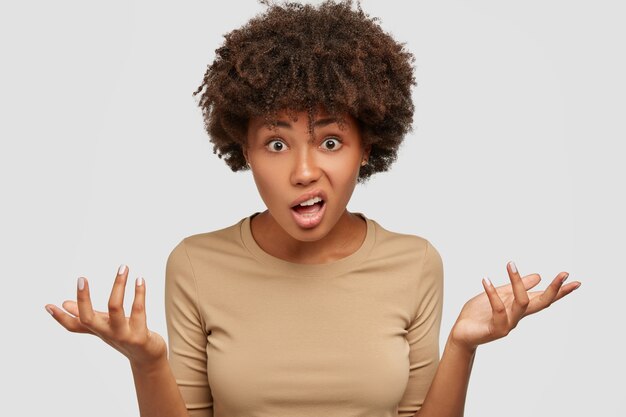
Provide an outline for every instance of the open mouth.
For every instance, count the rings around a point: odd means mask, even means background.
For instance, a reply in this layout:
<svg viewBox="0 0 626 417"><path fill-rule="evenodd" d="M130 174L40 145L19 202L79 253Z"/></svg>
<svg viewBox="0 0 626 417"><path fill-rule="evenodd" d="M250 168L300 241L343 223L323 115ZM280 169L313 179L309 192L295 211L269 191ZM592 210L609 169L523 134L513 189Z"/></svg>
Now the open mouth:
<svg viewBox="0 0 626 417"><path fill-rule="evenodd" d="M326 202L319 197L316 197L294 206L290 208L301 216L306 217L312 217L321 211Z"/></svg>
<svg viewBox="0 0 626 417"><path fill-rule="evenodd" d="M325 214L326 209L325 192L321 189L315 189L303 194L291 203L292 204L291 209L293 219L298 226L303 229L312 229L321 224Z"/></svg>

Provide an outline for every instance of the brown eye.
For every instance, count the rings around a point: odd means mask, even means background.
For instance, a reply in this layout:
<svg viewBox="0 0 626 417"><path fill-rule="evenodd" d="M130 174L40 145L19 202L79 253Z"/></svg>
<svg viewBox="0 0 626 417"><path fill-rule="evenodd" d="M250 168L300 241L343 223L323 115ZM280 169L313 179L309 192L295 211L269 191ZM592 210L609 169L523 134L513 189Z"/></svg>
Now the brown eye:
<svg viewBox="0 0 626 417"><path fill-rule="evenodd" d="M337 138L328 138L324 140L323 144L326 144L325 149L333 151L340 149L342 145L340 140Z"/></svg>
<svg viewBox="0 0 626 417"><path fill-rule="evenodd" d="M266 145L271 152L280 152L285 148L285 144L282 141L274 139L274 140L269 141Z"/></svg>

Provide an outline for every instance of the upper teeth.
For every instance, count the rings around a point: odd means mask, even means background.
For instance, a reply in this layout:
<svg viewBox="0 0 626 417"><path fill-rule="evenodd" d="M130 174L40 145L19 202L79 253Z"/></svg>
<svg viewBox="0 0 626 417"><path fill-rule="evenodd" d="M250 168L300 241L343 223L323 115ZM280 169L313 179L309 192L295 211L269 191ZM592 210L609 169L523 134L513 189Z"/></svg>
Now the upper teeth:
<svg viewBox="0 0 626 417"><path fill-rule="evenodd" d="M309 206L321 201L322 201L322 199L318 197L315 197L299 204L302 206Z"/></svg>

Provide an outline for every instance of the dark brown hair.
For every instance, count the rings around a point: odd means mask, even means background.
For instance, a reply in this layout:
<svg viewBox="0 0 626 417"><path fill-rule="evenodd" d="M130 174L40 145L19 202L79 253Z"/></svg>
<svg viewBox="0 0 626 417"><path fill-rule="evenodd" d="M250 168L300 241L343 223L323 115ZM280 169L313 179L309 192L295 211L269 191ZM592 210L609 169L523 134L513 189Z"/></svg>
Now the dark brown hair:
<svg viewBox="0 0 626 417"><path fill-rule="evenodd" d="M352 115L359 124L364 146L371 146L368 164L361 167L358 180L363 182L376 172L387 171L396 158L398 149L406 133L411 130L414 107L411 96L411 87L416 84L413 72L414 56L379 27L378 18L371 18L363 12L359 4L353 9L352 1L326 1L316 7L295 3L271 4L267 1L260 1L268 7L265 12L249 20L245 25L226 34L224 44L216 50L215 60L208 67L202 83L192 95L197 95L203 90L198 104L202 110L205 128L213 145L213 153L218 153L233 171L248 169L243 153L249 117L263 117L271 125L281 110L308 112L310 127L319 107L336 117L344 113Z"/></svg>

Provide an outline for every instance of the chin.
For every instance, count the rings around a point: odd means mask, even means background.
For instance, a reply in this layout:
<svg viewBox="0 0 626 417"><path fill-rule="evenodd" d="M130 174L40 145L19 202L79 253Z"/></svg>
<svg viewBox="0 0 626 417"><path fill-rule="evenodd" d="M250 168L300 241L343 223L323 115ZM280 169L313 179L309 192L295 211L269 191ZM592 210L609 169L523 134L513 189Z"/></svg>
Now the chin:
<svg viewBox="0 0 626 417"><path fill-rule="evenodd" d="M327 235L329 231L322 231L319 227L307 230L303 230L297 227L295 234L290 234L293 238L299 241L304 242L313 242L318 241L322 239Z"/></svg>
<svg viewBox="0 0 626 417"><path fill-rule="evenodd" d="M311 228L301 228L295 223L293 219L289 218L287 226L282 228L292 237L297 240L304 242L310 242L317 241L325 237L329 233L331 229L324 224L326 222L322 221L319 225Z"/></svg>
<svg viewBox="0 0 626 417"><path fill-rule="evenodd" d="M307 228L299 226L296 222L291 212L289 212L284 215L281 222L277 222L282 229L294 239L303 242L313 242L321 240L330 232L339 219L334 217L332 212L325 212L319 224L313 227Z"/></svg>

